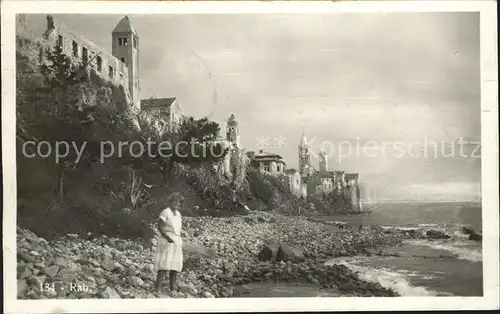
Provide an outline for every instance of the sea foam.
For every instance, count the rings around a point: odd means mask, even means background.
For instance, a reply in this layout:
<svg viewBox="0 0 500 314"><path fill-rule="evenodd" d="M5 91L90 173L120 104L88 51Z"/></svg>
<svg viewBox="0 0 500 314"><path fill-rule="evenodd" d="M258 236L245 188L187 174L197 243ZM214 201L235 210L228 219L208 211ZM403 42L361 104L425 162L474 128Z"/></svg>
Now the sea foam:
<svg viewBox="0 0 500 314"><path fill-rule="evenodd" d="M470 241L466 242L462 241L446 242L442 242L434 241L432 242L424 240L412 240L407 242L414 245L426 246L434 249L447 251L455 255L459 259L466 260L474 262L480 262L483 260L482 253L481 249L471 247Z"/></svg>
<svg viewBox="0 0 500 314"><path fill-rule="evenodd" d="M375 282L386 288L390 289L397 292L402 296L434 296L438 293L421 286L412 286L406 277L411 274L404 274L385 268L374 268L357 265L353 262L350 262L344 259L336 259L325 262L325 265L338 264L344 265L353 271L357 272L360 279L370 282Z"/></svg>

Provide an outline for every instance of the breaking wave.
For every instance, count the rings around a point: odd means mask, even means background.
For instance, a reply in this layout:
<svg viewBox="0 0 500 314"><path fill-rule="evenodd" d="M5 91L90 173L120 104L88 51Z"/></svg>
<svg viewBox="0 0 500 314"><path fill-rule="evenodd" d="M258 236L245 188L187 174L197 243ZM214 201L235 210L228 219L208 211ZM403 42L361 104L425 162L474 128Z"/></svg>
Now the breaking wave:
<svg viewBox="0 0 500 314"><path fill-rule="evenodd" d="M455 255L459 259L466 260L474 262L480 262L483 260L482 253L481 249L476 247L471 247L471 243L463 241L445 242L433 242L422 240L413 240L407 242L416 245L425 246L430 247L434 249L447 251Z"/></svg>
<svg viewBox="0 0 500 314"><path fill-rule="evenodd" d="M353 271L357 272L360 279L370 282L378 283L384 287L397 292L402 296L436 296L438 293L421 286L412 286L406 278L408 275L385 268L371 268L354 264L345 260L336 260L327 261L327 264L339 264L344 265Z"/></svg>

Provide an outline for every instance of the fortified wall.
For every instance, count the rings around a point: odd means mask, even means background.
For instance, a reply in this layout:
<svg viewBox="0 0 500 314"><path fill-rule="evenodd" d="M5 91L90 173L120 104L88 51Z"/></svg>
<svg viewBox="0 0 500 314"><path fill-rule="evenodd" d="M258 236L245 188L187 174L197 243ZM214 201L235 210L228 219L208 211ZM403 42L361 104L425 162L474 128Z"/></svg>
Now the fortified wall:
<svg viewBox="0 0 500 314"><path fill-rule="evenodd" d="M89 40L85 38L63 24L59 22L49 15L46 17L47 21L47 29L40 35L32 29L25 15L20 14L17 18L16 29L16 51L18 59L21 58L17 63L26 66L28 72L37 72L40 66L47 62L47 51L54 48L57 44L61 45L64 54L68 56L74 65L86 65L85 70L89 73L91 72L104 81L107 82L121 90L123 94L120 98L127 102L126 107L134 105L129 92L129 75L127 65L120 60Z"/></svg>
<svg viewBox="0 0 500 314"><path fill-rule="evenodd" d="M64 53L71 58L72 62L76 64L88 64L88 68L95 70L96 74L103 79L110 82L115 85L122 85L128 92L129 80L129 75L127 65L120 60L89 40L80 35L65 25L58 22L51 16L47 16L47 28L44 34L44 38L50 43L52 47L57 44L60 44Z"/></svg>

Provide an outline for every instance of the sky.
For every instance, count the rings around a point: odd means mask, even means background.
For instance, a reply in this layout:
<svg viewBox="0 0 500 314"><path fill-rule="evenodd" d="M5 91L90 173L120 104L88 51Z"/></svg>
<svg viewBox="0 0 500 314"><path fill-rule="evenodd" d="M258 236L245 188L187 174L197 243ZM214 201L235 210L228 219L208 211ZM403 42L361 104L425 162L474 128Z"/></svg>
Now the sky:
<svg viewBox="0 0 500 314"><path fill-rule="evenodd" d="M317 167L316 152L323 147L329 154L329 169L360 173L365 199L468 201L480 198L480 158L475 143L480 141L480 88L479 13L456 12L452 13L392 13L309 15L128 15L139 35L141 98L158 97L176 97L187 115L199 117L207 116L221 124L223 134L227 118L233 113L239 123L242 146L248 150L263 150L280 154L285 159L288 168L298 168L297 146L304 130L313 152L313 164ZM111 52L111 31L123 16L115 15L55 15L56 19ZM45 16L29 16L29 23L42 33L45 28ZM417 157L409 152L421 152L437 147L438 153ZM458 155L458 142L461 137L469 142ZM450 144L457 148L452 156L444 156ZM368 146L372 147L371 154L364 150Z"/></svg>

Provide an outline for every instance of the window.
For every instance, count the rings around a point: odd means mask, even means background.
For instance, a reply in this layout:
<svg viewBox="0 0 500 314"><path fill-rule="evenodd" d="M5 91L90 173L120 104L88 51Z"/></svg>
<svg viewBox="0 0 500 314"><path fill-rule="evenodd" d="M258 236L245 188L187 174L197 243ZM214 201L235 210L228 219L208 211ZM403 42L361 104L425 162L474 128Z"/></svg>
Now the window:
<svg viewBox="0 0 500 314"><path fill-rule="evenodd" d="M118 45L121 46L126 46L128 45L127 38L125 37L119 37L118 40Z"/></svg>
<svg viewBox="0 0 500 314"><path fill-rule="evenodd" d="M124 63L125 63L125 58L123 57L119 59Z"/></svg>
<svg viewBox="0 0 500 314"><path fill-rule="evenodd" d="M83 47L82 48L82 59L85 64L88 62L88 52L87 48Z"/></svg>
<svg viewBox="0 0 500 314"><path fill-rule="evenodd" d="M73 40L72 45L73 55L76 57L78 57L78 44L74 41Z"/></svg>
<svg viewBox="0 0 500 314"><path fill-rule="evenodd" d="M277 171L280 172L281 171L280 167L281 168L279 164L277 166Z"/></svg>
<svg viewBox="0 0 500 314"><path fill-rule="evenodd" d="M100 56L97 56L96 60L97 64L97 68L100 73L102 70L102 60Z"/></svg>
<svg viewBox="0 0 500 314"><path fill-rule="evenodd" d="M137 49L137 38L135 37L133 37L133 47Z"/></svg>
<svg viewBox="0 0 500 314"><path fill-rule="evenodd" d="M59 46L63 46L63 37L64 36L60 35L59 34L57 43Z"/></svg>
<svg viewBox="0 0 500 314"><path fill-rule="evenodd" d="M109 77L112 78L113 78L114 74L114 70L112 66L109 66Z"/></svg>
<svg viewBox="0 0 500 314"><path fill-rule="evenodd" d="M268 166L264 166L264 171L266 172L270 172L270 167Z"/></svg>

